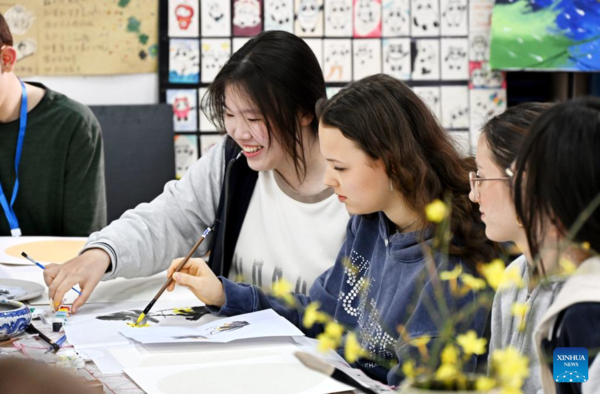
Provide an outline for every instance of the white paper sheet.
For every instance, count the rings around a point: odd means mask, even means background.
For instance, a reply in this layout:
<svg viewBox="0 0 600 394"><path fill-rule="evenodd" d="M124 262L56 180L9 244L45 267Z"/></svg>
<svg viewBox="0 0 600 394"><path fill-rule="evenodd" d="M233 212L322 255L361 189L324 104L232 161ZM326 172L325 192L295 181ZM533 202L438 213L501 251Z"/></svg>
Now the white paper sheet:
<svg viewBox="0 0 600 394"><path fill-rule="evenodd" d="M278 338L257 338L246 340L242 340L227 344L193 344L189 343L181 344L165 344L143 345L137 343L128 346L112 347L107 350L122 368L155 367L164 366L187 365L234 361L239 360L272 356L282 354L292 354L300 348L288 337L280 337Z"/></svg>
<svg viewBox="0 0 600 394"><path fill-rule="evenodd" d="M145 391L149 394L165 394L191 392L224 392L254 394L284 394L288 393L301 394L318 394L344 391L353 389L348 386L340 383L322 374L304 367L293 355L278 355L237 361L183 366L166 366L142 368L128 368L124 371Z"/></svg>
<svg viewBox="0 0 600 394"><path fill-rule="evenodd" d="M115 304L89 304L79 312L69 317L65 329L69 343L81 349L127 345L131 342L118 331L127 326L127 322L135 322L139 314L148 304L144 302ZM161 301L156 303L149 314L148 324L155 326L167 325L174 328L189 326L199 326L205 323L219 319L209 314L204 315L197 320L191 320L199 317L201 313L199 309L188 313L182 310L174 311L174 309L181 309L192 304L184 304L178 301ZM192 305L201 305L198 301Z"/></svg>
<svg viewBox="0 0 600 394"><path fill-rule="evenodd" d="M225 318L215 322L211 322L201 326L189 324L182 325L176 320L177 325L172 326L166 322L164 324L148 327L124 327L119 330L124 336L145 344L160 343L210 342L225 343L241 339L287 336L300 336L304 335L298 328L272 310L271 309Z"/></svg>

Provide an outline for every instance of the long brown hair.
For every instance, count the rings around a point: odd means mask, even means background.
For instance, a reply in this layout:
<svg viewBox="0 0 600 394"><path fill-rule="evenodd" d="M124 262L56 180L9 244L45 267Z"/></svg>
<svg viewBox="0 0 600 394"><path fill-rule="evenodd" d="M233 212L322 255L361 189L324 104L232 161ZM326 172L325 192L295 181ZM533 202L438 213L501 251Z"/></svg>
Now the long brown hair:
<svg viewBox="0 0 600 394"><path fill-rule="evenodd" d="M452 202L451 229L453 237L448 253L461 257L469 267L474 268L477 263L488 262L494 257L493 248L485 236L478 209L467 197L470 190L468 173L475 170L474 160L461 158L450 136L439 124L428 108L410 88L398 80L383 73L365 78L350 85L329 100L320 102L316 111L321 123L338 128L345 137L355 142L359 148L374 160L379 159L384 163L387 175L392 180L394 188L400 192L406 204L419 215L422 221L426 223L425 206L437 199L444 199L447 194L451 194Z"/></svg>
<svg viewBox="0 0 600 394"><path fill-rule="evenodd" d="M279 142L286 153L292 158L298 178L302 181L306 174L306 160L303 148L304 144L299 117L303 115L312 115L311 136L318 139L318 122L315 112L315 106L318 100L326 96L325 81L318 61L310 47L300 38L293 34L282 31L268 31L261 33L249 41L230 58L215 78L202 101L202 107L207 108L206 115L220 130L224 131L225 105L225 89L229 85L243 93L257 106L265 122L270 142L272 138Z"/></svg>

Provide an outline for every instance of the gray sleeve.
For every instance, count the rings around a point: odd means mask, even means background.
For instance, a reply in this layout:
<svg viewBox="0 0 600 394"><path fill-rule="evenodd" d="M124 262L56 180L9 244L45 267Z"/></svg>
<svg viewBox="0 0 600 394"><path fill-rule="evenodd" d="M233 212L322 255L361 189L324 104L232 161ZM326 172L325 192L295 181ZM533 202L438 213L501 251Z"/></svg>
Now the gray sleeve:
<svg viewBox="0 0 600 394"><path fill-rule="evenodd" d="M101 231L92 234L82 252L89 249L98 248L105 250L111 257L111 270L105 274L103 280L119 277L131 278L149 276L166 269L173 259L187 255L206 227L214 221L218 206L224 173L224 152L226 136L222 141L211 149L208 153L190 167L184 177L178 181L171 181L166 184L163 193L149 203L143 203L128 211ZM196 252L196 256L203 256L207 251L212 239L211 234Z"/></svg>

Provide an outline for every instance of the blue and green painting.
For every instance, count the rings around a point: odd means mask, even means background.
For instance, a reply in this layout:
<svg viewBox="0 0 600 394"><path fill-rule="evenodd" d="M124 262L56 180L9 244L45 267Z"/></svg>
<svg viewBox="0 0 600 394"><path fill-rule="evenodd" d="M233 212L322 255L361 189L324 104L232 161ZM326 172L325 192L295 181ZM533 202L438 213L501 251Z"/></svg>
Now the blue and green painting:
<svg viewBox="0 0 600 394"><path fill-rule="evenodd" d="M600 0L496 0L493 11L490 53L490 64L493 69L537 69L573 71L600 71Z"/></svg>

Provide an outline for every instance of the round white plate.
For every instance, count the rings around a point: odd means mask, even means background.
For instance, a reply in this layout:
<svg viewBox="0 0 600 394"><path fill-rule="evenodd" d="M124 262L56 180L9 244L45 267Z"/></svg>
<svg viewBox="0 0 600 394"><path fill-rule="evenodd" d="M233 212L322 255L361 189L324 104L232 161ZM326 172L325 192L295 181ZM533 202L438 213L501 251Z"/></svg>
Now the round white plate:
<svg viewBox="0 0 600 394"><path fill-rule="evenodd" d="M21 288L27 293L18 297L13 299L17 301L22 301L32 299L37 297L41 295L45 290L44 286L34 282L22 280L4 278L0 278L0 288L3 287Z"/></svg>

